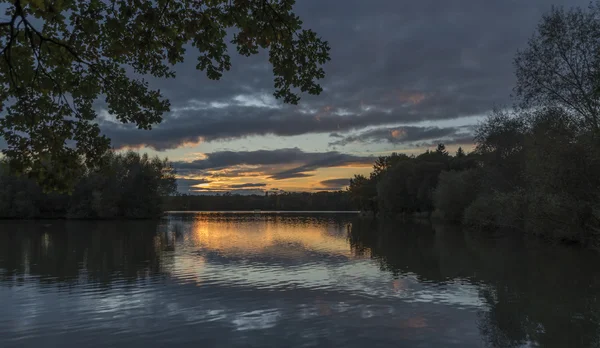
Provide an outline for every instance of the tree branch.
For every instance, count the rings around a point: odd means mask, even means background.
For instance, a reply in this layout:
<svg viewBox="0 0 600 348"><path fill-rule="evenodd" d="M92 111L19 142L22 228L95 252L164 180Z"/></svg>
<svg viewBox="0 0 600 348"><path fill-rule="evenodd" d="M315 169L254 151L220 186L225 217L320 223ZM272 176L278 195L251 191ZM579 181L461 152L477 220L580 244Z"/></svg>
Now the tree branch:
<svg viewBox="0 0 600 348"><path fill-rule="evenodd" d="M580 78L580 76L575 70L571 62L568 58L566 54L567 49L560 43L557 43L559 54L563 61L567 66L572 74L575 81L575 88L579 90L589 112L592 123L595 129L599 128L598 127L597 116L593 107L586 92L583 87L583 84ZM581 54L585 56L585 53ZM565 77L562 78L565 79Z"/></svg>
<svg viewBox="0 0 600 348"><path fill-rule="evenodd" d="M25 31L29 39L32 50L36 58L38 64L38 68L36 70L36 79L37 77L37 72L41 69L42 73L49 79L51 80L58 90L59 95L59 99L61 99L78 118L81 118L80 113L74 109L68 101L60 83L47 71L43 64L41 54L41 50L36 51L33 35L28 26L25 26ZM41 49L41 43L40 46Z"/></svg>

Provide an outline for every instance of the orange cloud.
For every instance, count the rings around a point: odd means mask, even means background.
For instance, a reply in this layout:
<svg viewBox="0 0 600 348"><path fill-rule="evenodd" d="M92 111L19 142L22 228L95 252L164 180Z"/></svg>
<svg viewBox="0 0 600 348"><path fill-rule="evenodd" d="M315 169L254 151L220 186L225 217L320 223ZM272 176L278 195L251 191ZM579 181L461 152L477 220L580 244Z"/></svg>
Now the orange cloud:
<svg viewBox="0 0 600 348"><path fill-rule="evenodd" d="M141 144L137 145L127 145L119 146L115 147L115 150L118 151L138 151L144 149L146 145L144 144Z"/></svg>
<svg viewBox="0 0 600 348"><path fill-rule="evenodd" d="M398 138L402 137L406 135L406 131L403 129L396 129L391 131L391 136L394 138Z"/></svg>
<svg viewBox="0 0 600 348"><path fill-rule="evenodd" d="M199 136L197 141L188 141L184 142L179 146L177 147L182 148L186 148L198 146L200 144L204 142L204 138L200 137Z"/></svg>

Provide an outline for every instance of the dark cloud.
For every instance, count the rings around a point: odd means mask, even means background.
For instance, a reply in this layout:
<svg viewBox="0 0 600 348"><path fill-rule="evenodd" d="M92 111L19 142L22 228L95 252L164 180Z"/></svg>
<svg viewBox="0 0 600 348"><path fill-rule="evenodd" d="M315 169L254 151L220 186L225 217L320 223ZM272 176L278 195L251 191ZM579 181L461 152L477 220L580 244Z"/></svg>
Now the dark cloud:
<svg viewBox="0 0 600 348"><path fill-rule="evenodd" d="M177 67L178 77L172 80L152 80L151 84L164 92L178 111L165 116L165 122L151 131L141 131L103 121L102 128L117 147L146 145L161 150L174 148L189 142L221 140L255 135L274 134L284 136L313 133L334 132L340 133L365 127L407 123L423 120L447 120L463 116L484 114L493 107L511 102L509 98L514 82L512 59L516 51L525 45L541 15L553 5L587 5L588 0L557 0L501 1L462 0L450 1L426 0L421 1L359 0L305 0L296 2L296 10L307 25L331 43L332 61L325 66L327 77L321 82L325 89L321 96L304 96L300 106L277 106L248 100L258 96L270 95L273 91L272 73L265 52L250 58L240 57L232 52L233 68L219 81L211 81L195 70L195 49L190 48L186 61ZM214 107L192 107L212 103Z"/></svg>
<svg viewBox="0 0 600 348"><path fill-rule="evenodd" d="M373 162L373 158L369 157L361 157L347 154L343 154L332 150L331 152L323 153L303 165L290 169L276 173L270 176L269 179L280 180L310 176L307 172L310 172L320 168L335 167L354 164L369 164Z"/></svg>
<svg viewBox="0 0 600 348"><path fill-rule="evenodd" d="M211 182L210 180L206 179L177 179L177 188L179 192L187 192L195 190L197 188L193 187L193 186L201 184L206 184Z"/></svg>
<svg viewBox="0 0 600 348"><path fill-rule="evenodd" d="M415 147L422 148L434 147L441 143L448 145L474 145L474 140L473 135L466 135L458 137L451 139L439 139L426 142L418 143L414 144Z"/></svg>
<svg viewBox="0 0 600 348"><path fill-rule="evenodd" d="M296 169L290 170L277 173L268 177L271 179L278 180L280 180L310 177L314 175L308 173L300 172L298 171L303 171L307 169L298 168Z"/></svg>
<svg viewBox="0 0 600 348"><path fill-rule="evenodd" d="M322 153L313 153L305 152L297 148L285 148L287 149L246 151L221 151L205 154L207 158L191 161L193 162L174 162L175 168L200 170L211 169L218 169L238 165L272 165L279 164L296 163L309 160L315 157L322 156Z"/></svg>
<svg viewBox="0 0 600 348"><path fill-rule="evenodd" d="M246 184L242 184L230 185L227 187L230 189L236 189L253 188L264 187L268 185L264 183L244 183Z"/></svg>
<svg viewBox="0 0 600 348"><path fill-rule="evenodd" d="M194 177L199 175L201 176L205 174L210 176L213 181L219 179L227 178L254 177L263 177L264 175L261 171L257 171L243 166L235 166L225 169L227 170L211 169L196 169L192 168L186 169L178 168L176 172L182 176L190 176ZM277 166L260 166L260 170L269 172L274 171ZM175 165L177 165L181 162L175 162Z"/></svg>
<svg viewBox="0 0 600 348"><path fill-rule="evenodd" d="M210 180L202 178L198 178L200 179L180 179L181 182L184 182L191 185L195 185L208 183L212 182Z"/></svg>
<svg viewBox="0 0 600 348"><path fill-rule="evenodd" d="M223 193L228 192L232 194L241 194L245 195L252 194L259 194L264 193L263 188L266 188L267 184L263 183L246 183L244 184L240 184L226 185L215 187L204 187L192 188L188 191L192 193L212 194ZM186 191L178 190L181 192L185 192Z"/></svg>
<svg viewBox="0 0 600 348"><path fill-rule="evenodd" d="M431 139L459 137L465 137L464 131L470 132L472 128L462 127L448 127L444 128L434 127L414 127L408 126L406 127L378 128L362 132L355 135L350 135L329 144L333 146L343 146L352 143L375 143L388 142L394 144L407 144L419 141ZM468 135L472 137L469 132Z"/></svg>
<svg viewBox="0 0 600 348"><path fill-rule="evenodd" d="M411 121L420 121L420 115L412 115L406 114L404 118L396 113L381 111L361 111L357 114L347 115L339 115L324 111L311 115L304 114L295 107L287 107L267 110L256 107L232 107L229 111L215 110L209 110L183 111L176 119L168 118L160 125L148 131L105 122L103 126L103 132L112 139L112 145L118 148L129 146L146 146L160 151L179 147L188 143L197 143L201 141L209 141L233 139L254 135L266 135L291 136L312 133L342 132L366 127L370 125L379 125L396 123L400 120Z"/></svg>
<svg viewBox="0 0 600 348"><path fill-rule="evenodd" d="M234 176L240 176L245 172L257 170L266 174L272 179L278 180L312 176L310 172L317 169L355 164L369 164L373 162L373 157L364 157L341 153L336 151L322 152L305 152L297 148L285 148L287 149L244 151L237 152L231 151L222 151L205 154L206 158L189 162L173 162L173 166L179 172L186 172L205 173L206 171L227 168L227 172L231 171L230 167L243 166L258 166L258 169L238 169ZM282 171L282 166L289 167Z"/></svg>
<svg viewBox="0 0 600 348"><path fill-rule="evenodd" d="M350 181L350 179L346 178L340 178L336 179L332 179L326 180L320 182L320 185L325 187L328 188L342 188L349 185Z"/></svg>
<svg viewBox="0 0 600 348"><path fill-rule="evenodd" d="M200 195L216 195L220 194L229 193L235 195L263 195L265 191L254 189L239 189L235 190L229 189L216 189L204 188L202 189L194 190L190 193Z"/></svg>

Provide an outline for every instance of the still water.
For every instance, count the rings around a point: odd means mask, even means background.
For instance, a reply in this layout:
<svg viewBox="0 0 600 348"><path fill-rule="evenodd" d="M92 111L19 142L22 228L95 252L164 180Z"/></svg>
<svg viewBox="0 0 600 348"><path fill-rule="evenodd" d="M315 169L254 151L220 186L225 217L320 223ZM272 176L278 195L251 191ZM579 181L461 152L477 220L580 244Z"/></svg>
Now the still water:
<svg viewBox="0 0 600 348"><path fill-rule="evenodd" d="M65 221L37 222L0 222L0 347L436 347L594 347L600 345L600 259L596 254L566 247L556 247L506 234L482 235L447 226L412 223L377 223L348 214L245 214L201 213L193 214L172 214L158 222L87 222Z"/></svg>

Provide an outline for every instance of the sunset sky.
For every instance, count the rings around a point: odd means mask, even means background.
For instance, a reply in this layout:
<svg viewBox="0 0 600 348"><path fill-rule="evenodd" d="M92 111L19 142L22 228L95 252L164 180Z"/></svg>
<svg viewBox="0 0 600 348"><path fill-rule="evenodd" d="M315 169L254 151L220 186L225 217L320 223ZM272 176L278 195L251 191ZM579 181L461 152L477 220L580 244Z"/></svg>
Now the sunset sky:
<svg viewBox="0 0 600 348"><path fill-rule="evenodd" d="M332 60L325 66L327 76L321 83L325 91L319 96L304 95L298 106L286 105L273 98L273 75L265 53L249 58L238 56L234 49L230 50L233 68L219 81L209 81L202 72L195 70L196 60L194 49L189 48L186 62L177 66L177 78L171 80L151 79L151 86L158 88L171 100L172 112L164 117L164 122L150 131L138 130L120 124L105 110L100 111L102 129L112 140L114 146L169 157L178 170L180 192L212 192L227 191L245 193L276 189L291 191L333 190L343 188L353 174L368 173L375 156L397 152L416 153L443 141L452 152L460 145L471 150L473 127L494 107L511 106L510 96L514 82L512 59L517 50L524 47L542 14L553 5L587 5L585 0L464 0L444 1L434 0L412 1L390 0L298 0L295 9L304 22L330 43Z"/></svg>

